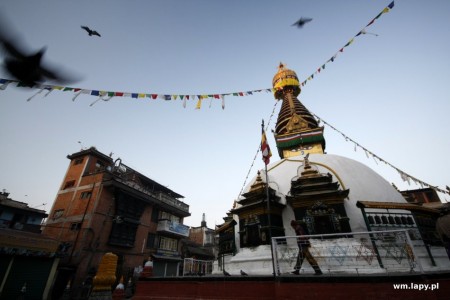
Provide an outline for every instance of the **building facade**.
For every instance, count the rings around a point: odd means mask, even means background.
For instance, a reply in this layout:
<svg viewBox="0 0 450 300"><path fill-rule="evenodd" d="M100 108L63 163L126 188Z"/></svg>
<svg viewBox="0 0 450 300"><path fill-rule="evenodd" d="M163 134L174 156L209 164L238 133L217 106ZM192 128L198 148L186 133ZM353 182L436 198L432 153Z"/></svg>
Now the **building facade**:
<svg viewBox="0 0 450 300"><path fill-rule="evenodd" d="M46 299L49 297L59 260L60 245L58 241L41 235L40 231L41 223L47 215L45 211L29 207L28 204L11 199L6 191L0 192L0 299L17 299L22 296L26 299ZM33 269L33 272L26 272L27 269Z"/></svg>
<svg viewBox="0 0 450 300"><path fill-rule="evenodd" d="M213 248L215 245L215 230L207 227L207 224L205 218L205 214L203 213L202 219L201 226L197 227L191 227L190 230L189 235L189 239L198 245L205 247Z"/></svg>
<svg viewBox="0 0 450 300"><path fill-rule="evenodd" d="M205 218L205 214L203 213L201 225L197 227L191 227L189 231L189 238L182 240L182 253L184 261L182 272L183 276L203 276L212 273L213 261L215 260L217 253L217 249L215 241L215 230L207 227L207 224Z"/></svg>
<svg viewBox="0 0 450 300"><path fill-rule="evenodd" d="M134 269L139 270L150 257L154 263L154 276L177 276L181 260L179 240L189 236L189 227L183 224L184 218L189 216L189 206L181 200L183 196L156 182L122 163L120 158L115 160L92 147L67 156L70 162L46 223L43 227L43 234L58 240L66 246L66 255L61 259L58 276L54 290L56 296L60 294L70 280L73 291L81 291L82 297L89 293L88 278L93 276L102 256L108 251L118 255L117 281L123 276L127 278L133 276Z"/></svg>
<svg viewBox="0 0 450 300"><path fill-rule="evenodd" d="M29 207L27 203L16 201L8 197L10 195L5 191L0 192L0 228L7 228L17 230L39 233L41 232L41 224L44 219L48 216L45 211Z"/></svg>

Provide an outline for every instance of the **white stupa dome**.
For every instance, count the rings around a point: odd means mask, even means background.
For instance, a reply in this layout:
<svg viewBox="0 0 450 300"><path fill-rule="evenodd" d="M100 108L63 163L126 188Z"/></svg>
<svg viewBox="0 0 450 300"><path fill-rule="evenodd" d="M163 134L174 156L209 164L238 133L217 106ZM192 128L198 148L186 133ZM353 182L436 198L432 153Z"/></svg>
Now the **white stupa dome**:
<svg viewBox="0 0 450 300"><path fill-rule="evenodd" d="M329 154L309 154L309 161L310 165L321 173L325 174L330 173L333 177L333 182L338 182L341 190L349 189L348 197L344 201L344 205L347 215L350 219L350 225L353 232L368 231L360 209L356 205L357 201L380 202L407 203L401 194L387 181L377 173L367 166L359 162L352 159L337 155ZM280 198L281 204L286 204L286 200L285 196L288 195L291 187L291 181L297 179L303 170L304 164L304 158L300 156L287 158L268 165L269 186L275 190ZM283 220L291 220L295 218L292 210L285 210ZM256 176L247 186L243 192L247 192L256 179ZM265 172L261 172L261 176L265 182ZM285 228L290 230L290 226L286 223Z"/></svg>

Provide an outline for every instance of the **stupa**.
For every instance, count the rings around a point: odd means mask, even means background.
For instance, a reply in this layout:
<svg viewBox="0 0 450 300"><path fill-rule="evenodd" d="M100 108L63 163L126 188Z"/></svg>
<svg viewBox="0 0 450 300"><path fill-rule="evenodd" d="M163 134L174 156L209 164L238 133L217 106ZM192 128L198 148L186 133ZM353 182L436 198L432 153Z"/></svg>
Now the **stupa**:
<svg viewBox="0 0 450 300"><path fill-rule="evenodd" d="M325 153L324 129L298 98L301 90L297 74L281 63L273 79L274 98L282 103L275 128L274 135L280 160L270 163L266 170L260 170L250 182L216 231L219 237L219 256L214 266L214 274L227 273L238 276L241 270L251 275L286 275L292 273L298 253L296 234L291 226L291 221L302 222L312 245L310 249L324 272L331 274L351 273L432 272L450 270L450 260L435 230L435 221L439 214L438 210L408 203L399 191L369 167L355 160L342 156ZM300 274L313 274L311 266L307 262L303 262Z"/></svg>

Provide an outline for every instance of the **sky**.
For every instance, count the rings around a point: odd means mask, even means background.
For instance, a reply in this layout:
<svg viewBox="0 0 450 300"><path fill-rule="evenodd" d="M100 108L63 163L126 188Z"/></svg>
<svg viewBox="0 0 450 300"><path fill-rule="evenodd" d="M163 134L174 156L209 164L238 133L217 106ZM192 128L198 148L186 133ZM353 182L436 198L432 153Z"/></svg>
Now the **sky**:
<svg viewBox="0 0 450 300"><path fill-rule="evenodd" d="M450 183L448 179L450 144L448 136L450 99L450 1L396 0L393 9L365 28L391 1L372 0L262 1L166 0L162 1L50 1L0 0L0 9L15 37L25 43L31 53L47 46L43 62L65 72L80 80L63 86L91 90L168 95L201 95L234 93L270 89L280 61L296 72L301 81L308 80L298 98L310 111L389 164L378 161L334 130L325 125L326 152L353 158L367 165L401 189L418 189L421 185L404 182L392 165L415 178L442 189ZM263 91L244 96L225 96L225 109L220 99L203 99L201 109L196 109L196 101L167 100L146 98L114 97L109 101L96 101L98 96L80 95L73 100L75 93L55 90L48 94L35 88L22 88L10 83L5 90L0 90L0 188L9 192L11 198L49 212L69 164L68 155L92 146L131 167L150 178L184 196L192 214L183 223L199 227L204 212L209 228L221 223L242 189L264 165L258 150L261 138L261 120L268 124L267 137L273 154L271 162L279 160L272 132L280 106L271 93ZM291 25L302 16L314 19L301 29ZM90 37L81 28L82 24L96 30L102 35ZM13 79L5 70L0 70L0 78ZM450 201L450 196L440 193L441 201ZM356 36L363 28L368 33Z"/></svg>

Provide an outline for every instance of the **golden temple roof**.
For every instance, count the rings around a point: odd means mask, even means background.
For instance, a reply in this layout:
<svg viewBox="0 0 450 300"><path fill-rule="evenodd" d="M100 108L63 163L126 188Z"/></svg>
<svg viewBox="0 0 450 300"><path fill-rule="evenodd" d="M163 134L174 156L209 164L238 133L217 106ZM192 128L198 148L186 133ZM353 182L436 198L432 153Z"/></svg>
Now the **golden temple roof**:
<svg viewBox="0 0 450 300"><path fill-rule="evenodd" d="M278 70L273 79L273 86L276 90L274 95L276 99L282 99L283 103L278 118L276 129L276 134L282 134L305 129L313 129L318 127L318 124L316 120L306 108L300 102L296 97L300 94L300 86L297 75L294 71L287 69L283 63L280 63Z"/></svg>
<svg viewBox="0 0 450 300"><path fill-rule="evenodd" d="M294 149L302 145L320 144L323 150L325 147L325 142L323 136L323 127L319 127L318 122L305 106L297 98L301 90L297 75L294 71L287 69L283 63L280 63L278 70L273 79L273 86L275 90L274 97L278 100L282 100L282 105L278 117L275 130L275 137L280 157L284 157L283 151L289 149Z"/></svg>

